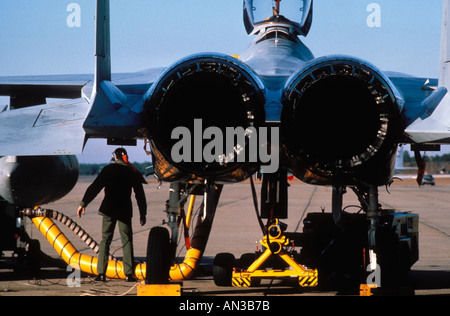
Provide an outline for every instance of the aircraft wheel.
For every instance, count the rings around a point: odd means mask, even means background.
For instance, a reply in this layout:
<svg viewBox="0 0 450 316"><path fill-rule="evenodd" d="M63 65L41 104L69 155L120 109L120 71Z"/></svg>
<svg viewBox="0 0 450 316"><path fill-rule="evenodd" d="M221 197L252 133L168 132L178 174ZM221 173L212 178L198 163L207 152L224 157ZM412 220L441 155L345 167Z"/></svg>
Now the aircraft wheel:
<svg viewBox="0 0 450 316"><path fill-rule="evenodd" d="M239 260L237 261L236 266L239 268L243 269L247 269L251 266L250 265L254 263L256 259L256 255L253 253L244 253L246 254L242 254Z"/></svg>
<svg viewBox="0 0 450 316"><path fill-rule="evenodd" d="M155 227L150 230L148 240L146 264L146 279L149 284L167 284L169 280L170 266L170 239L168 230L162 227Z"/></svg>
<svg viewBox="0 0 450 316"><path fill-rule="evenodd" d="M236 262L236 267L241 269L246 270L252 265L259 256L258 256L254 253L246 253L241 255L240 259ZM257 279L253 278L251 280L251 286L253 287L260 286L261 282L261 279Z"/></svg>
<svg viewBox="0 0 450 316"><path fill-rule="evenodd" d="M221 253L215 256L213 267L213 273L214 283L218 286L232 286L232 275L233 269L235 265L236 260L234 255L229 253Z"/></svg>

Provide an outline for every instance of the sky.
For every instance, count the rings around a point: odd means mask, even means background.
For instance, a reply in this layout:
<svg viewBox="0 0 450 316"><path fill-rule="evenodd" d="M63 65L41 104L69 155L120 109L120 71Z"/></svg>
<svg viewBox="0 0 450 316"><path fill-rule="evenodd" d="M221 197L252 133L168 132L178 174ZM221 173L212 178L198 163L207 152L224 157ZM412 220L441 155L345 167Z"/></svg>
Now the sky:
<svg viewBox="0 0 450 316"><path fill-rule="evenodd" d="M437 78L438 74L442 0L315 0L313 24L310 34L302 40L311 50L316 57L333 54L346 54L364 59L384 70L403 72L422 77ZM111 0L112 72L131 72L156 67L169 66L187 55L202 52L217 52L238 55L245 50L253 39L246 34L242 19L242 0ZM82 74L93 73L94 65L95 17L95 0L0 0L0 76L14 76L64 74ZM89 141L83 154L79 158L80 162L108 162L114 147L107 148L104 141ZM374 3L379 5L379 25L370 28L366 20L372 12L368 12L368 6ZM71 3L78 5L80 26L70 27L66 20L73 11L66 11ZM149 161L142 149L143 143L139 142L137 148L127 148L133 161ZM0 105L8 103L7 99L0 97Z"/></svg>

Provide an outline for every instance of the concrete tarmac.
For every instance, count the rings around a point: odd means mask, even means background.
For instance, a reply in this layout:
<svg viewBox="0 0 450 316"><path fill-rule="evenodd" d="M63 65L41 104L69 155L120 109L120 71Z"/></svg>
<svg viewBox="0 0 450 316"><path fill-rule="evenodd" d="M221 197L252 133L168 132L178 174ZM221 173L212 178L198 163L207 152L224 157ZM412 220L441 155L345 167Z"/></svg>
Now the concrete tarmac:
<svg viewBox="0 0 450 316"><path fill-rule="evenodd" d="M419 187L411 180L397 181L388 189L380 188L380 202L384 208L394 208L401 211L409 211L420 215L419 237L420 257L410 273L410 279L416 295L450 295L450 180L445 178L436 178L436 186ZM233 253L237 258L244 253L254 252L262 235L255 214L249 181L225 186L221 198L208 245L204 256L210 260L218 253L225 252ZM104 284L93 281L93 277L82 274L80 287L70 287L67 282L73 270L44 267L40 279L29 279L26 275L5 269L0 270L0 296L94 296L137 295L136 285L119 280L110 280ZM204 275L183 283L183 295L231 296L236 295L260 296L299 295L341 295L337 292L321 292L317 290L295 289L291 287L267 282L256 288L225 288L215 286L211 275ZM288 226L288 231L302 231L303 220L308 212L331 212L331 187L317 187L294 181L289 188L289 219L283 220ZM159 188L157 182L150 182L145 188L148 201L147 225L140 227L137 206L134 202L135 215L133 219L135 257L142 260L146 255L147 240L149 232L152 227L161 225L166 216L163 211L168 196L169 184L165 183ZM59 201L42 207L57 210L72 218L92 236L97 242L101 242L101 217L97 212L102 199L102 193L88 206L86 215L79 220L75 214L80 201L88 185L93 181L93 177L81 177L71 193ZM40 241L42 251L57 260L58 254L27 218L26 228L32 238ZM80 252L91 255L95 255L90 249L62 224L57 224ZM116 229L116 235L110 251L117 257L122 257L120 237ZM344 205L359 205L358 199L350 189L344 197ZM180 245L178 255L184 258L185 250ZM259 196L261 184L257 182L257 191ZM196 207L200 206L200 201L196 201Z"/></svg>

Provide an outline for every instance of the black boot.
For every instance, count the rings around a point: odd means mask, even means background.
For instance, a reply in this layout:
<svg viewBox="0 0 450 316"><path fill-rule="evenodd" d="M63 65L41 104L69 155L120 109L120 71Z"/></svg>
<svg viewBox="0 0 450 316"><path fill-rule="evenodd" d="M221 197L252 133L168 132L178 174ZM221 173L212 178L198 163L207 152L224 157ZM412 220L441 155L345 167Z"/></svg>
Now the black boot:
<svg viewBox="0 0 450 316"><path fill-rule="evenodd" d="M134 282L138 281L132 276L134 275L126 275L126 277L125 281L128 282Z"/></svg>
<svg viewBox="0 0 450 316"><path fill-rule="evenodd" d="M99 274L95 279L95 281L106 282L106 278L105 274Z"/></svg>

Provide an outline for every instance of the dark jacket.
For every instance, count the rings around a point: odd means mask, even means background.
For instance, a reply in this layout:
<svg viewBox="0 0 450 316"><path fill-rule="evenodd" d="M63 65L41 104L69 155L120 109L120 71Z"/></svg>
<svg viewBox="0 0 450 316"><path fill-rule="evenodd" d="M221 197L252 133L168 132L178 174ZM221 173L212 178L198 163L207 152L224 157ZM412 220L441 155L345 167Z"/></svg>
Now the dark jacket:
<svg viewBox="0 0 450 316"><path fill-rule="evenodd" d="M147 215L147 206L145 194L141 180L143 177L119 159L116 163L104 167L93 183L88 187L80 205L84 207L91 203L104 187L105 195L99 210L100 213L123 221L130 220L132 216L132 207L131 194L133 188L138 205L141 218Z"/></svg>

